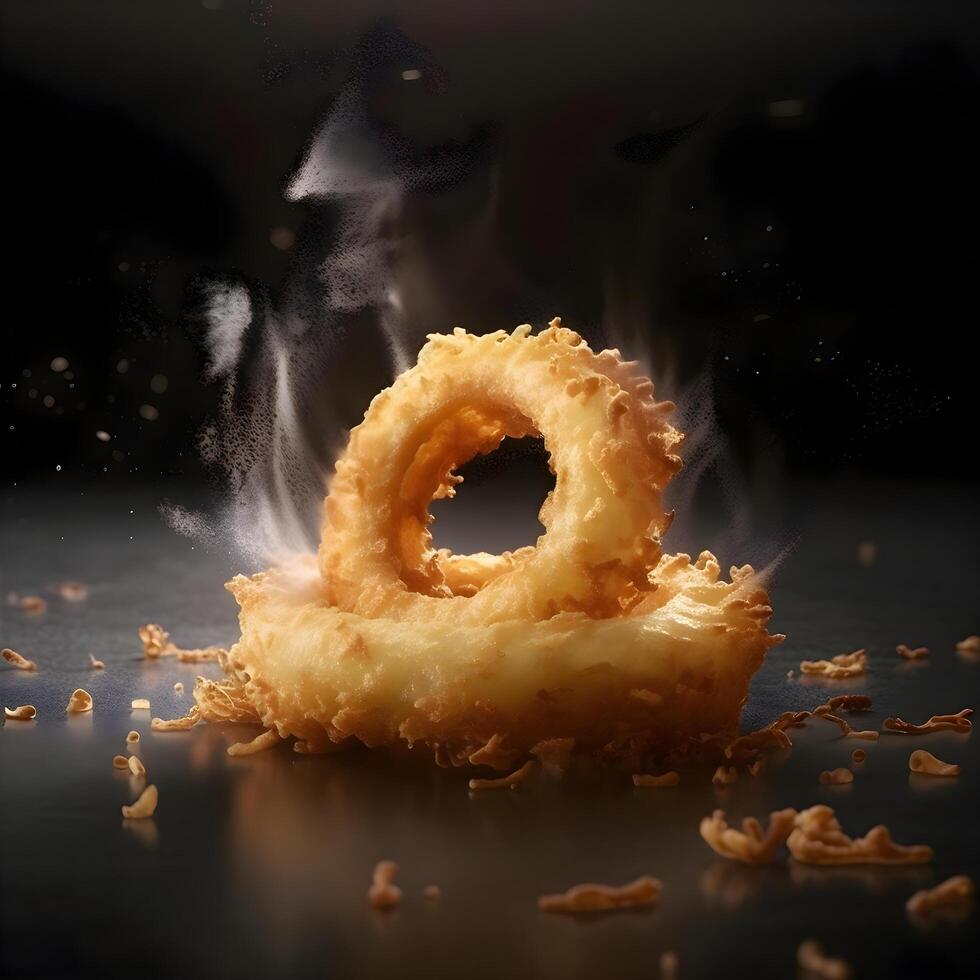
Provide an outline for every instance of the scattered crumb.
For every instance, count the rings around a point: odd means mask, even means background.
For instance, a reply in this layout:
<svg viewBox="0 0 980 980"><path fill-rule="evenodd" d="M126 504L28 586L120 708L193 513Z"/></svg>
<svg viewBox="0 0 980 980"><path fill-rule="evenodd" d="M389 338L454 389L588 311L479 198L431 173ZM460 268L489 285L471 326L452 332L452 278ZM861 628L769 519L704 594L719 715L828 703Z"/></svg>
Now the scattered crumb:
<svg viewBox="0 0 980 980"><path fill-rule="evenodd" d="M228 747L227 754L234 757L251 755L275 747L282 740L275 729L270 729L255 737L251 741L235 743Z"/></svg>
<svg viewBox="0 0 980 980"><path fill-rule="evenodd" d="M760 759L749 765L748 764L747 769L751 776L758 777L765 768L765 760Z"/></svg>
<svg viewBox="0 0 980 980"><path fill-rule="evenodd" d="M955 644L956 651L963 654L980 654L980 636L976 635L970 635Z"/></svg>
<svg viewBox="0 0 980 980"><path fill-rule="evenodd" d="M37 664L33 661L27 659L15 651L9 648L3 648L0 653L6 661L16 668L27 671L37 671Z"/></svg>
<svg viewBox="0 0 980 980"><path fill-rule="evenodd" d="M652 788L662 788L676 786L680 781L680 776L678 772L674 771L670 771L660 775L644 774L633 774L632 780L635 787Z"/></svg>
<svg viewBox="0 0 980 980"><path fill-rule="evenodd" d="M859 564L863 567L869 567L874 564L877 556L877 545L871 541L862 541L857 548L857 556Z"/></svg>
<svg viewBox="0 0 980 980"><path fill-rule="evenodd" d="M178 718L167 720L155 717L151 721L151 730L159 732L166 731L183 731L188 730L194 726L198 721L200 717L200 710L196 704L190 710L187 715Z"/></svg>
<svg viewBox="0 0 980 980"><path fill-rule="evenodd" d="M865 750L858 748L860 749L855 749L852 753L852 761L857 764L862 763L866 760L867 754Z"/></svg>
<svg viewBox="0 0 980 980"><path fill-rule="evenodd" d="M851 738L870 741L877 741L879 738L879 732L874 730L864 730L858 731L852 730L846 734Z"/></svg>
<svg viewBox="0 0 980 980"><path fill-rule="evenodd" d="M810 675L818 675L831 679L841 679L853 677L865 674L867 667L867 656L865 650L860 649L851 653L836 655L829 660L801 661L800 668L802 673Z"/></svg>
<svg viewBox="0 0 980 980"><path fill-rule="evenodd" d="M128 768L133 775L138 777L145 776L146 772L145 767L140 758L134 754L128 757Z"/></svg>
<svg viewBox="0 0 980 980"><path fill-rule="evenodd" d="M852 771L846 768L835 768L834 770L820 772L819 781L822 785L840 785L849 784L854 781L854 775Z"/></svg>
<svg viewBox="0 0 980 980"><path fill-rule="evenodd" d="M660 980L676 980L679 976L679 958L676 952L670 951L666 951L660 955L659 961Z"/></svg>
<svg viewBox="0 0 980 980"><path fill-rule="evenodd" d="M700 822L699 831L706 843L721 856L746 863L767 863L773 860L776 850L783 845L792 831L797 812L791 808L771 813L768 828L764 833L760 822L754 817L744 818L741 832L727 825L724 811L718 809Z"/></svg>
<svg viewBox="0 0 980 980"><path fill-rule="evenodd" d="M790 669L791 670L788 670L786 675L787 679L792 679L796 676L794 670Z"/></svg>
<svg viewBox="0 0 980 980"><path fill-rule="evenodd" d="M122 817L129 819L140 819L152 816L158 806L158 792L156 786L152 784L146 787L136 801L130 805L122 805Z"/></svg>
<svg viewBox="0 0 980 980"><path fill-rule="evenodd" d="M912 661L924 659L929 657L930 652L927 647L918 647L913 649L903 643L896 646L896 653L904 659Z"/></svg>
<svg viewBox="0 0 980 980"><path fill-rule="evenodd" d="M663 696L647 689L641 689L637 688L630 691L629 696L634 699L642 702L652 707L661 707L664 702Z"/></svg>
<svg viewBox="0 0 980 980"><path fill-rule="evenodd" d="M724 752L726 758L737 762L744 761L758 754L760 750L770 748L787 749L792 747L792 743L784 729L794 723L792 717L784 720L782 716L768 726L738 737L726 746Z"/></svg>
<svg viewBox="0 0 980 980"><path fill-rule="evenodd" d="M91 711L93 707L93 700L91 695L83 689L79 688L74 691L70 696L66 710L67 713L83 713Z"/></svg>
<svg viewBox="0 0 980 980"><path fill-rule="evenodd" d="M140 742L140 733L132 729L127 735L126 739L127 743L134 744Z"/></svg>
<svg viewBox="0 0 980 980"><path fill-rule="evenodd" d="M128 757L121 755L115 755L113 759L113 767L117 769L127 769L129 765Z"/></svg>
<svg viewBox="0 0 980 980"><path fill-rule="evenodd" d="M734 766L730 767L720 766L716 769L711 781L718 786L727 786L736 782L738 777L737 771Z"/></svg>
<svg viewBox="0 0 980 980"><path fill-rule="evenodd" d="M884 730L905 734L922 734L935 731L950 730L964 733L970 731L973 723L968 719L973 712L973 708L966 708L955 714L936 715L919 725L909 723L900 718L886 718L883 724Z"/></svg>
<svg viewBox="0 0 980 980"><path fill-rule="evenodd" d="M469 790L477 790L507 788L515 788L525 780L534 769L537 764L533 761L529 761L510 775L494 779L486 779L474 778L469 780Z"/></svg>
<svg viewBox="0 0 980 980"><path fill-rule="evenodd" d="M94 655L90 653L89 656L90 669L104 669L106 664L102 661L94 657Z"/></svg>
<svg viewBox="0 0 980 980"><path fill-rule="evenodd" d="M921 749L912 752L909 759L909 768L911 772L927 775L947 777L959 776L962 768L958 765L945 763L929 752Z"/></svg>
<svg viewBox="0 0 980 980"><path fill-rule="evenodd" d="M389 860L382 860L375 866L372 884L368 892L368 898L371 905L374 909L385 910L395 908L400 904L402 894L401 889L393 883L400 869L396 862Z"/></svg>
<svg viewBox="0 0 980 980"><path fill-rule="evenodd" d="M179 695L183 695L184 691L184 687L183 683L178 681L174 685L173 690Z"/></svg>
<svg viewBox="0 0 980 980"><path fill-rule="evenodd" d="M56 591L61 598L71 602L80 602L87 599L89 592L88 587L82 583L75 581L65 581L58 585Z"/></svg>
<svg viewBox="0 0 980 980"><path fill-rule="evenodd" d="M816 711L824 707L828 710L833 711L864 712L872 709L872 701L869 696L861 694L840 694L832 697L823 705L814 710Z"/></svg>
<svg viewBox="0 0 980 980"><path fill-rule="evenodd" d="M831 806L817 805L801 812L796 816L795 827L786 842L792 855L800 863L833 865L856 864L918 864L932 861L933 849L924 845L905 846L894 843L887 828L882 825L875 826L863 837L852 839L844 833Z"/></svg>
<svg viewBox="0 0 980 980"><path fill-rule="evenodd" d="M911 916L920 917L928 917L938 909L946 907L968 905L971 901L975 890L973 880L965 875L958 875L950 878L935 887L917 892L907 900L906 909Z"/></svg>
<svg viewBox="0 0 980 980"><path fill-rule="evenodd" d="M131 706L131 710L150 710L150 703L149 699L144 698L132 699Z"/></svg>
<svg viewBox="0 0 980 980"><path fill-rule="evenodd" d="M431 900L436 900L441 898L442 892L440 887L434 884L430 884L424 888L422 893L424 898Z"/></svg>
<svg viewBox="0 0 980 980"><path fill-rule="evenodd" d="M46 612L47 608L47 604L46 600L39 596L34 595L26 596L20 598L18 604L20 608L24 611L34 615L40 615Z"/></svg>
<svg viewBox="0 0 980 980"><path fill-rule="evenodd" d="M847 736L851 731L850 725L846 720L839 716L830 712L827 705L823 705L814 710L813 716L833 723L838 725L843 735Z"/></svg>
<svg viewBox="0 0 980 980"><path fill-rule="evenodd" d="M483 746L468 756L468 761L473 765L484 765L492 768L505 770L512 767L515 754L513 750L508 750L503 747L503 737L495 733Z"/></svg>
<svg viewBox="0 0 980 980"><path fill-rule="evenodd" d="M630 883L618 887L599 884L580 884L561 894L545 895L538 899L538 908L542 911L554 913L571 914L650 905L657 901L662 891L662 882L650 876L643 876Z"/></svg>
<svg viewBox="0 0 980 980"><path fill-rule="evenodd" d="M530 750L530 754L534 755L545 767L565 771L570 767L572 751L576 740L572 737L556 737L538 742Z"/></svg>
<svg viewBox="0 0 980 980"><path fill-rule="evenodd" d="M821 946L814 939L808 939L801 943L798 949L797 956L798 966L804 971L828 980L850 980L853 974L852 968L844 959L827 957Z"/></svg>
<svg viewBox="0 0 980 980"><path fill-rule="evenodd" d="M32 705L22 705L12 709L7 707L4 708L5 718L9 720L31 720L35 718L37 714L36 707Z"/></svg>
<svg viewBox="0 0 980 980"><path fill-rule="evenodd" d="M214 646L201 649L183 649L178 647L170 641L169 633L157 624L145 624L138 629L138 634L144 649L144 654L147 659L155 659L166 656L175 656L179 662L201 662L218 661L228 652L225 648Z"/></svg>

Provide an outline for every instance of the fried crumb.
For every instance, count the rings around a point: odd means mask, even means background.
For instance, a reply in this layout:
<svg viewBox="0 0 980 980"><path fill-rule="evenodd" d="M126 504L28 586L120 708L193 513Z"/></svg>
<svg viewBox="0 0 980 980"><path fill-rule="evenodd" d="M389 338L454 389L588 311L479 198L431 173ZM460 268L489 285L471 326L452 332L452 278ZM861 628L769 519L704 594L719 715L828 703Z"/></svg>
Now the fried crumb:
<svg viewBox="0 0 980 980"><path fill-rule="evenodd" d="M530 754L535 756L545 767L565 771L571 766L571 756L576 740L572 737L558 737L543 740L535 744L530 750Z"/></svg>
<svg viewBox="0 0 980 980"><path fill-rule="evenodd" d="M759 759L747 766L747 769L751 776L758 777L765 768L765 760Z"/></svg>
<svg viewBox="0 0 980 980"><path fill-rule="evenodd" d="M865 649L860 649L848 654L840 654L833 657L829 660L801 661L800 668L802 673L810 675L817 675L832 679L843 679L861 675L866 672L867 664L867 657Z"/></svg>
<svg viewBox="0 0 980 980"><path fill-rule="evenodd" d="M517 770L509 775L504 777L487 779L473 778L469 780L469 790L478 790L507 788L514 789L524 781L536 767L536 763L532 760L527 762Z"/></svg>
<svg viewBox="0 0 980 980"><path fill-rule="evenodd" d="M40 615L46 612L47 608L47 601L40 596L32 595L20 597L18 604L21 609L29 614Z"/></svg>
<svg viewBox="0 0 980 980"><path fill-rule="evenodd" d="M503 746L503 736L495 733L483 746L469 755L468 760L472 765L484 765L496 769L506 769L511 767L515 752L506 750Z"/></svg>
<svg viewBox="0 0 980 980"><path fill-rule="evenodd" d="M93 710L93 700L91 695L83 689L77 688L71 695L68 702L66 710L67 713L85 713Z"/></svg>
<svg viewBox="0 0 980 980"><path fill-rule="evenodd" d="M129 757L117 754L113 758L113 768L122 770L129 768L129 763L128 759Z"/></svg>
<svg viewBox="0 0 980 980"><path fill-rule="evenodd" d="M386 910L395 908L400 904L402 893L400 888L394 884L394 880L400 868L396 862L389 860L382 860L375 865L372 884L368 892L368 898L372 907L379 910Z"/></svg>
<svg viewBox="0 0 980 980"><path fill-rule="evenodd" d="M965 708L955 714L935 715L920 725L915 725L897 717L886 718L883 724L884 730L905 734L922 734L935 731L950 730L962 733L970 731L972 727L969 717L973 712L973 708Z"/></svg>
<svg viewBox="0 0 980 980"><path fill-rule="evenodd" d="M21 705L12 709L7 707L4 708L5 718L9 720L31 720L35 718L37 714L36 706L31 705Z"/></svg>
<svg viewBox="0 0 980 980"><path fill-rule="evenodd" d="M898 644L896 647L896 653L901 657L906 660L912 661L924 659L929 657L930 652L928 648L923 646L922 647L912 648L904 644Z"/></svg>
<svg viewBox="0 0 980 980"><path fill-rule="evenodd" d="M198 721L200 716L200 710L195 704L189 711L187 715L173 719L165 720L157 717L151 718L151 730L156 732L177 731L183 731L191 729Z"/></svg>
<svg viewBox="0 0 980 980"><path fill-rule="evenodd" d="M827 805L817 805L797 814L794 828L786 842L792 855L800 863L833 865L856 864L918 864L932 861L933 849L924 845L905 846L894 843L887 828L882 825L874 826L864 837L850 838L845 834L835 816L834 810Z"/></svg>
<svg viewBox="0 0 980 980"><path fill-rule="evenodd" d="M201 712L201 719L210 722L238 722L256 724L261 724L258 714L246 695L244 687L237 678L227 677L219 681L210 680L202 676L197 676L193 691L193 696Z"/></svg>
<svg viewBox="0 0 980 980"><path fill-rule="evenodd" d="M234 757L251 755L274 747L279 744L281 738L275 729L269 729L249 741L232 744L227 749L227 754Z"/></svg>
<svg viewBox="0 0 980 980"><path fill-rule="evenodd" d="M27 659L17 652L9 648L3 648L0 653L7 662L11 664L14 668L27 671L37 671L37 664L33 661Z"/></svg>
<svg viewBox="0 0 980 980"><path fill-rule="evenodd" d="M869 567L874 564L877 557L877 545L871 541L862 541L857 548L857 556L859 564L864 567Z"/></svg>
<svg viewBox="0 0 980 980"><path fill-rule="evenodd" d="M440 887L434 884L430 884L423 889L423 897L429 900L436 900L441 898L442 892Z"/></svg>
<svg viewBox="0 0 980 980"><path fill-rule="evenodd" d="M725 748L724 753L728 759L740 762L757 755L760 750L768 748L787 749L792 747L792 742L777 719L777 721L766 727L736 738Z"/></svg>
<svg viewBox="0 0 980 980"><path fill-rule="evenodd" d="M712 782L717 786L727 786L736 782L738 777L735 767L718 766L712 778Z"/></svg>
<svg viewBox="0 0 980 980"><path fill-rule="evenodd" d="M858 731L852 730L847 733L847 737L857 739L871 741L877 741L879 738L879 732L875 730L864 730Z"/></svg>
<svg viewBox="0 0 980 980"><path fill-rule="evenodd" d="M821 772L819 778L820 785L840 785L849 784L854 781L854 775L852 771L846 768L835 768L835 769Z"/></svg>
<svg viewBox="0 0 980 980"><path fill-rule="evenodd" d="M872 706L872 701L869 696L861 694L842 694L831 697L825 704L826 708L831 711L865 712L871 710Z"/></svg>
<svg viewBox="0 0 980 980"><path fill-rule="evenodd" d="M661 707L664 702L663 696L647 689L638 689L631 689L629 696L634 699L642 702L652 707Z"/></svg>
<svg viewBox="0 0 980 980"><path fill-rule="evenodd" d="M146 772L145 767L140 758L134 754L128 757L128 767L133 776L140 777L145 776Z"/></svg>
<svg viewBox="0 0 980 980"><path fill-rule="evenodd" d="M132 744L138 743L140 740L140 734L138 731L132 730L127 734L126 739L127 743Z"/></svg>
<svg viewBox="0 0 980 980"><path fill-rule="evenodd" d="M633 774L632 779L634 787L653 788L675 787L680 781L680 774L675 771L669 771L661 775L645 774Z"/></svg>
<svg viewBox="0 0 980 980"><path fill-rule="evenodd" d="M170 640L170 634L157 624L145 624L138 629L138 634L144 648L144 654L147 659L155 659L167 656L174 656L180 662L208 662L220 660L223 655L227 655L227 649L215 646L199 649L184 649L180 648Z"/></svg>
<svg viewBox="0 0 980 980"><path fill-rule="evenodd" d="M90 653L89 656L90 669L104 669L106 664L102 661L94 657L94 655Z"/></svg>
<svg viewBox="0 0 980 980"><path fill-rule="evenodd" d="M961 769L959 765L945 763L929 752L921 749L912 752L909 758L909 768L912 772L926 775L946 777L960 776Z"/></svg>
<svg viewBox="0 0 980 980"><path fill-rule="evenodd" d="M772 861L778 848L782 846L792 831L797 813L793 808L770 813L768 830L763 831L761 824L754 816L743 819L741 831L728 826L723 810L718 809L700 822L699 831L703 839L717 854L730 859L753 864L768 863Z"/></svg>
<svg viewBox="0 0 980 980"><path fill-rule="evenodd" d="M156 786L152 784L146 787L138 798L132 805L122 805L122 816L127 819L139 819L151 817L158 806L158 792Z"/></svg>
<svg viewBox="0 0 980 980"><path fill-rule="evenodd" d="M971 635L956 643L955 648L958 653L965 654L980 654L980 636L976 635Z"/></svg>
<svg viewBox="0 0 980 980"><path fill-rule="evenodd" d="M910 897L906 904L907 912L914 917L928 917L941 908L955 907L967 905L971 902L975 889L972 879L965 875L957 875L930 889L921 890Z"/></svg>
<svg viewBox="0 0 980 980"><path fill-rule="evenodd" d="M820 710L828 706L821 706L813 712L814 717L820 718L838 725L843 735L846 736L850 734L851 730L849 723L841 717L832 713L828 710Z"/></svg>
<svg viewBox="0 0 980 980"><path fill-rule="evenodd" d="M89 591L87 586L82 583L75 581L66 581L59 584L56 589L59 596L66 601L75 602L81 602L88 598Z"/></svg>
<svg viewBox="0 0 980 980"><path fill-rule="evenodd" d="M149 699L143 698L140 698L131 700L131 710L150 710L150 703Z"/></svg>
<svg viewBox="0 0 980 980"><path fill-rule="evenodd" d="M796 675L794 670L790 669L791 670L788 670L786 675L787 679L793 679Z"/></svg>
<svg viewBox="0 0 980 980"><path fill-rule="evenodd" d="M801 943L797 952L797 962L801 970L827 980L849 980L854 975L850 964L839 958L831 958L826 955L819 943L812 939L808 939Z"/></svg>
<svg viewBox="0 0 980 980"><path fill-rule="evenodd" d="M579 884L562 893L542 896L538 900L538 908L544 912L564 914L572 914L650 905L657 901L662 891L662 884L658 879L645 875L623 886L611 886L599 884Z"/></svg>
<svg viewBox="0 0 980 980"><path fill-rule="evenodd" d="M659 957L659 962L660 980L676 980L679 976L679 958L676 952L670 951L666 951Z"/></svg>
<svg viewBox="0 0 980 980"><path fill-rule="evenodd" d="M852 761L857 764L862 763L866 760L867 754L865 750L858 748L860 749L855 749L852 753Z"/></svg>
<svg viewBox="0 0 980 980"><path fill-rule="evenodd" d="M178 695L183 695L184 691L184 687L183 683L178 681L174 684L173 689Z"/></svg>

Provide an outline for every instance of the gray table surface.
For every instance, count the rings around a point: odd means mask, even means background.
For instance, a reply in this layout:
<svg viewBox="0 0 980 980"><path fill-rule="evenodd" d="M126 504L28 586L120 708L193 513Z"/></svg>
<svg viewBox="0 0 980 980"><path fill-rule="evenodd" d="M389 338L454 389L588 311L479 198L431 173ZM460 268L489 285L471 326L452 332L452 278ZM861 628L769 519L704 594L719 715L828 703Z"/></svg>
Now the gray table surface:
<svg viewBox="0 0 980 980"><path fill-rule="evenodd" d="M197 546L163 528L155 509L160 488L132 492L15 487L0 502L0 591L43 594L50 604L42 617L0 607L0 640L41 664L36 675L0 667L0 699L6 705L34 703L37 721L5 724L0 733L0 969L3 976L470 977L655 977L660 953L676 950L684 977L794 977L796 946L810 936L853 963L857 977L952 977L980 975L976 912L964 922L923 929L907 921L903 902L913 891L958 872L980 877L977 819L980 753L976 736L882 737L849 787L821 787L819 771L848 763L855 742L840 740L835 726L815 724L795 735L793 752L772 757L765 776L718 791L706 770L688 770L674 790L635 790L621 774L582 776L508 792L469 795L464 771L440 770L428 761L361 749L327 757L298 757L285 746L251 758L229 759L223 749L250 729L201 725L190 733L152 734L147 712L130 712L130 699L146 695L162 717L184 712L195 675L217 668L143 660L135 629L143 622L161 622L183 646L233 642L237 610L221 585L241 564L225 551ZM875 700L868 728L894 713L914 720L978 704L980 665L956 656L954 641L980 630L978 528L975 486L891 484L793 488L784 501L787 525L800 535L774 584L775 628L790 635L756 676L743 722L758 725L786 708L812 707L832 691L865 691ZM734 818L827 801L853 835L884 821L899 842L932 844L936 860L924 868L806 868L784 858L767 867L744 866L717 858L698 837L698 820L720 805ZM646 872L663 879L664 895L657 908L574 919L537 912L536 897L587 880L620 883ZM110 766L131 727L141 731L140 753L161 796L153 819L124 825L118 807L132 798L129 777ZM855 682L806 684L785 675L803 659L860 647L870 650L871 672ZM373 912L364 898L372 867L382 857L400 861L404 902L394 913ZM960 779L933 780L908 774L907 754L919 746L965 767ZM64 703L77 685L95 696L93 714L67 718ZM67 604L53 590L64 578L84 581L92 590L86 602ZM900 641L933 649L928 664L907 666L893 652ZM878 544L874 566L859 565L856 546L865 538ZM442 887L442 899L428 902L420 892L430 882ZM89 651L106 662L104 672L88 669Z"/></svg>

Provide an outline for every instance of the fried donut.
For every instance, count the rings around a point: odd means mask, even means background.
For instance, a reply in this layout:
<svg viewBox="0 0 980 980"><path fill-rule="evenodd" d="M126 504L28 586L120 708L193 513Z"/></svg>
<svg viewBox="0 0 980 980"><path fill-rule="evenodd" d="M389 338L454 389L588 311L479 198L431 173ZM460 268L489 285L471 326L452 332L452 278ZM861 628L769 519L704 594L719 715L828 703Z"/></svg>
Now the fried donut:
<svg viewBox="0 0 980 980"><path fill-rule="evenodd" d="M772 612L765 591L751 567L733 568L726 583L712 554L662 556L659 539L668 522L660 494L678 464L679 433L665 420L669 406L654 401L652 384L610 350L595 355L575 333L554 323L539 335L522 326L510 334L432 336L415 366L375 399L337 467L326 505L320 556L298 556L263 574L236 577L228 586L239 602L242 637L221 661L229 675L223 683L201 682L194 691L204 719L228 720L231 704L283 736L296 736L299 751L320 751L352 737L372 747L400 742L429 745L441 764L464 764L471 758L507 770L543 741L574 740L574 752L641 765L645 759L696 752L708 735L733 732L753 674L770 646L780 641L764 628ZM458 480L454 471L475 454L489 452L505 437L532 433L542 435L556 476L556 488L541 510L545 532L535 546L502 555L457 556L433 549L428 530L430 499L450 494Z"/></svg>

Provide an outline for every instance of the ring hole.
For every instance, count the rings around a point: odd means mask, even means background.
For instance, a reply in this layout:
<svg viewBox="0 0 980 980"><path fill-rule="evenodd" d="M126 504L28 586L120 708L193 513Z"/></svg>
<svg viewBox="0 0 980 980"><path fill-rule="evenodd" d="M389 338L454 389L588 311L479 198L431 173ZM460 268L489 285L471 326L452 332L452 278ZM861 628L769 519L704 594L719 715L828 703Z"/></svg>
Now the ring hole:
<svg viewBox="0 0 980 980"><path fill-rule="evenodd" d="M547 495L555 486L555 478L548 468L548 455L541 438L531 436L518 439L506 437L494 452L470 460L456 471L465 481L457 487L455 498L434 500L429 509L435 519L430 528L435 548L448 548L457 555L484 552L495 554L533 544L544 531L537 514Z"/></svg>

